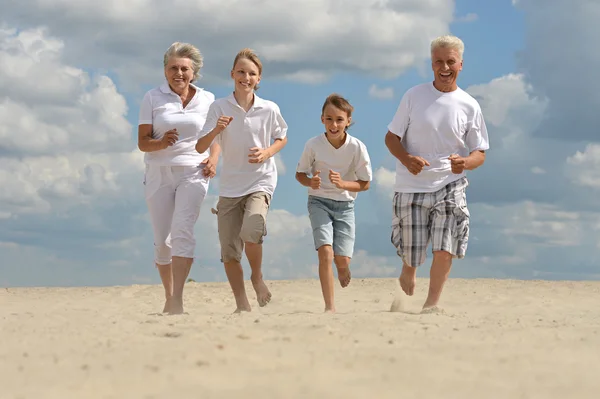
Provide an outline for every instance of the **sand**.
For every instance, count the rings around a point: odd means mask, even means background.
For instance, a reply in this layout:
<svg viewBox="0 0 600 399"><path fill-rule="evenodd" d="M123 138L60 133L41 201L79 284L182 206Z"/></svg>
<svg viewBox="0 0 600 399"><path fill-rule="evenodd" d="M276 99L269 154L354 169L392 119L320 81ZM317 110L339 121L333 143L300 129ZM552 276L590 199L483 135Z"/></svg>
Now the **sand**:
<svg viewBox="0 0 600 399"><path fill-rule="evenodd" d="M233 316L234 303L227 283L188 283L185 294L187 315L165 316L155 313L163 307L161 286L140 286L96 288L0 288L0 398L296 398L582 398L597 398L600 391L600 282L558 282L450 279L441 304L445 311L432 314L417 314L426 296L427 280L419 279L415 296L403 299L404 312L389 312L398 286L395 279L354 279L348 289L336 289L337 315L324 315L319 283L315 280L267 282L274 295L268 307L258 308L253 298L254 312Z"/></svg>

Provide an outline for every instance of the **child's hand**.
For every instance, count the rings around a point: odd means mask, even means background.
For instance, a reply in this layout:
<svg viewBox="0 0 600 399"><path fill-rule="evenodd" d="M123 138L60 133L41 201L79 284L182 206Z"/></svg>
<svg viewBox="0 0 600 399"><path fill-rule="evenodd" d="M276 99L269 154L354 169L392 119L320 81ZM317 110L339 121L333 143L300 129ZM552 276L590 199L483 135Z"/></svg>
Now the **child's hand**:
<svg viewBox="0 0 600 399"><path fill-rule="evenodd" d="M329 179L333 185L334 184L337 188L341 189L344 189L344 183L345 183L341 178L340 174L331 170L329 172Z"/></svg>
<svg viewBox="0 0 600 399"><path fill-rule="evenodd" d="M233 117L225 116L221 116L218 120L216 126L214 130L218 132L216 133L221 133L230 123L232 121Z"/></svg>
<svg viewBox="0 0 600 399"><path fill-rule="evenodd" d="M254 148L250 148L250 154L248 155L249 159L249 163L262 163L271 157L271 155L268 149L264 149L257 147L252 147Z"/></svg>
<svg viewBox="0 0 600 399"><path fill-rule="evenodd" d="M320 171L316 171L310 181L310 187L315 190L320 189L321 181L321 179L319 175L320 173Z"/></svg>

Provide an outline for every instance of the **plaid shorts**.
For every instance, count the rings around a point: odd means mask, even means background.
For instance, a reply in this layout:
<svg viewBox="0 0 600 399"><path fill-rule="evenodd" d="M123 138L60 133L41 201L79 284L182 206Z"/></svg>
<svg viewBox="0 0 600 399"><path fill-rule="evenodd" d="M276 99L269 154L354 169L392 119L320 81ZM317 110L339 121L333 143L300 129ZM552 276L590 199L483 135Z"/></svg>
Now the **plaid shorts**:
<svg viewBox="0 0 600 399"><path fill-rule="evenodd" d="M424 263L426 259L426 251L430 241L432 242L432 251L445 251L460 259L464 258L467 248L469 232L469 212L467 208L466 191L468 184L467 178L464 177L456 181L450 183L438 191L429 193L395 193L393 200L393 215L391 241L400 256L406 264L416 267Z"/></svg>

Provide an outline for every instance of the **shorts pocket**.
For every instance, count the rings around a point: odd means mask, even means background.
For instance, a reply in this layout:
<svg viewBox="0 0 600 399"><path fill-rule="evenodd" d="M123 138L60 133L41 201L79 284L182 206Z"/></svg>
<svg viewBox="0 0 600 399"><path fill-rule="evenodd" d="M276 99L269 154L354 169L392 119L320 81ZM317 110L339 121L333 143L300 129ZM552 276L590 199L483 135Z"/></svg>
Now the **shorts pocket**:
<svg viewBox="0 0 600 399"><path fill-rule="evenodd" d="M457 193L456 200L456 205L453 211L455 222L453 233L453 237L461 241L467 241L469 234L469 228L470 214L467 206L466 197L464 192L460 193Z"/></svg>

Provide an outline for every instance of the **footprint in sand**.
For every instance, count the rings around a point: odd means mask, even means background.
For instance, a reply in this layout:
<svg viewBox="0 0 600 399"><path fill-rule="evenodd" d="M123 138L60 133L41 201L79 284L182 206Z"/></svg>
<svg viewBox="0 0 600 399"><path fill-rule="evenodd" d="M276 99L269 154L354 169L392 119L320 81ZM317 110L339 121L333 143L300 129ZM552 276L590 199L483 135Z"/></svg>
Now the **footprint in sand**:
<svg viewBox="0 0 600 399"><path fill-rule="evenodd" d="M396 295L396 296L390 307L390 312L406 312L405 305L403 298L399 295Z"/></svg>
<svg viewBox="0 0 600 399"><path fill-rule="evenodd" d="M432 314L443 315L447 315L447 313L441 308L437 306L433 306L433 307L426 308L421 311L420 314Z"/></svg>

